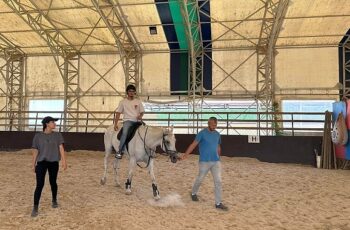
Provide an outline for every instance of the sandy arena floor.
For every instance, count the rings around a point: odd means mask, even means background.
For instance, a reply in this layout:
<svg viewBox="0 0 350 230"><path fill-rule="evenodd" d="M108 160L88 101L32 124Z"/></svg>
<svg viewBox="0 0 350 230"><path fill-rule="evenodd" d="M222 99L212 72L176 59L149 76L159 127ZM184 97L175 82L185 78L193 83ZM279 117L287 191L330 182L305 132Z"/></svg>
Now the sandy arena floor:
<svg viewBox="0 0 350 230"><path fill-rule="evenodd" d="M350 230L350 171L336 170L324 170L296 165L263 163L253 159L223 157L223 201L230 209L227 213L215 209L212 176L207 176L199 192L200 202L192 202L189 194L198 169L198 157L193 155L186 160L173 165L167 158L161 156L156 159L156 175L162 199L156 202L152 200L152 191L150 179L146 170L137 167L133 181L133 193L129 196L124 194L124 187L115 187L112 167L109 168L107 182L103 187L99 182L103 171L103 152L76 151L67 153L69 167L67 171L60 171L58 182L60 208L51 209L51 194L48 179L45 185L37 218L30 218L35 182L35 175L31 170L31 154L29 149L16 152L0 152L0 229L158 229L252 229L256 230L267 229L325 229ZM127 158L123 158L121 166L121 181L123 185L126 177Z"/></svg>

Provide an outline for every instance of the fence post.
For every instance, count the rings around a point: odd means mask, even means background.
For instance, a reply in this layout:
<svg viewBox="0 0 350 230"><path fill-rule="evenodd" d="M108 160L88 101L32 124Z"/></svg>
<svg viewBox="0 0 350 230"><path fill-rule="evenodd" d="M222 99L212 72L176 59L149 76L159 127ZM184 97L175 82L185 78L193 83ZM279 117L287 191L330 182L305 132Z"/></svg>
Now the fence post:
<svg viewBox="0 0 350 230"><path fill-rule="evenodd" d="M294 136L294 116L293 112L291 116L292 120L292 136Z"/></svg>
<svg viewBox="0 0 350 230"><path fill-rule="evenodd" d="M170 112L168 112L168 120L167 124L168 122L168 127L170 127L170 115L171 117Z"/></svg>
<svg viewBox="0 0 350 230"><path fill-rule="evenodd" d="M35 126L34 130L36 133L37 124L38 116L38 112L36 112Z"/></svg>
<svg viewBox="0 0 350 230"><path fill-rule="evenodd" d="M86 121L85 133L87 133L87 129L89 117L89 112L87 112Z"/></svg>
<svg viewBox="0 0 350 230"><path fill-rule="evenodd" d="M261 122L260 124L260 114L258 111L257 115L258 121L258 135L260 136L261 135L260 130L261 132L260 126Z"/></svg>
<svg viewBox="0 0 350 230"><path fill-rule="evenodd" d="M62 121L63 113L65 112L61 112L60 123L59 132L61 132L62 123L63 119ZM65 124L65 121L64 122Z"/></svg>
<svg viewBox="0 0 350 230"><path fill-rule="evenodd" d="M229 115L227 112L226 117L226 123L227 135L229 135Z"/></svg>

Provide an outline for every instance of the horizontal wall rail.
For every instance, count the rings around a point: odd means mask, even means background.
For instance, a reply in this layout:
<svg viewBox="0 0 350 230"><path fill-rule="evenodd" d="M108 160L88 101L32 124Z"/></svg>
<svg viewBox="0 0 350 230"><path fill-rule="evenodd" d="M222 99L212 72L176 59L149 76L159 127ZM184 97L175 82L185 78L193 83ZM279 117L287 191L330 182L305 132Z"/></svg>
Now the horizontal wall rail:
<svg viewBox="0 0 350 230"><path fill-rule="evenodd" d="M261 118L266 117L266 112L217 112L213 113L205 112L146 112L144 116L144 122L149 125L160 126L173 126L175 133L189 134L196 133L207 126L207 121L209 117L213 116L217 117L218 121L217 130L224 135L267 135L260 130L272 130L271 135L322 135L324 122L324 113L318 113L284 112L270 113L275 119L268 120ZM21 111L22 122L18 130L29 131L41 131L42 127L41 120L46 116L52 116L61 119L57 123L57 131L63 131L63 126L71 125L68 130L74 130L74 132L83 132L88 133L95 132L99 133L104 132L106 128L113 124L114 120L114 111L102 111L74 112L75 117L79 118L73 126L70 119L64 119L64 113L60 111ZM0 131L4 131L9 130L10 120L6 112L0 111Z"/></svg>

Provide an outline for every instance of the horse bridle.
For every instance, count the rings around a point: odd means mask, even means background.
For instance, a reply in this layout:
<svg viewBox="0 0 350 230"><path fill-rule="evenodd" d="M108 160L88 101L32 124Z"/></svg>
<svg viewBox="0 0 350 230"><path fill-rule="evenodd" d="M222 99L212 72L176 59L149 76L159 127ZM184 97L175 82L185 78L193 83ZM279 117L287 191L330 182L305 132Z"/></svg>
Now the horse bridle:
<svg viewBox="0 0 350 230"><path fill-rule="evenodd" d="M172 163L176 163L178 158L177 155L177 151L171 150L169 150L167 145L166 144L165 136L169 135L163 133L162 142L161 146L163 150L163 146L164 146L166 154L168 155ZM150 148L146 145L146 138L149 125L148 127L147 125L146 130L144 136L144 138L142 138L140 133L138 129L138 133L140 137L144 144L144 148L146 153L149 155L149 159L146 167L148 167L150 160L150 159L155 156L151 153L154 152L155 152L155 150ZM147 148L151 152L148 154ZM163 155L165 155L164 153Z"/></svg>
<svg viewBox="0 0 350 230"><path fill-rule="evenodd" d="M166 152L169 156L171 160L172 163L176 163L177 161L177 151L171 150L169 150L166 144L165 137L166 136L169 134L163 134L162 146L164 146Z"/></svg>

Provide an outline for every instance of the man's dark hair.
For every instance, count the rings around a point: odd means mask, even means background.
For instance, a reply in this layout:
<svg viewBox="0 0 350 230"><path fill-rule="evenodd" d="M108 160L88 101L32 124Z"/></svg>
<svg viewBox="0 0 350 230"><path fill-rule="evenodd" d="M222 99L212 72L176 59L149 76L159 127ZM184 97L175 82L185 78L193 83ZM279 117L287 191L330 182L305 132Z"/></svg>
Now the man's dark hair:
<svg viewBox="0 0 350 230"><path fill-rule="evenodd" d="M127 86L126 91L127 93L129 90L133 90L136 91L136 87L133 85L131 84Z"/></svg>
<svg viewBox="0 0 350 230"><path fill-rule="evenodd" d="M217 118L215 117L210 117L208 120L208 121L211 120L215 121L217 124Z"/></svg>

